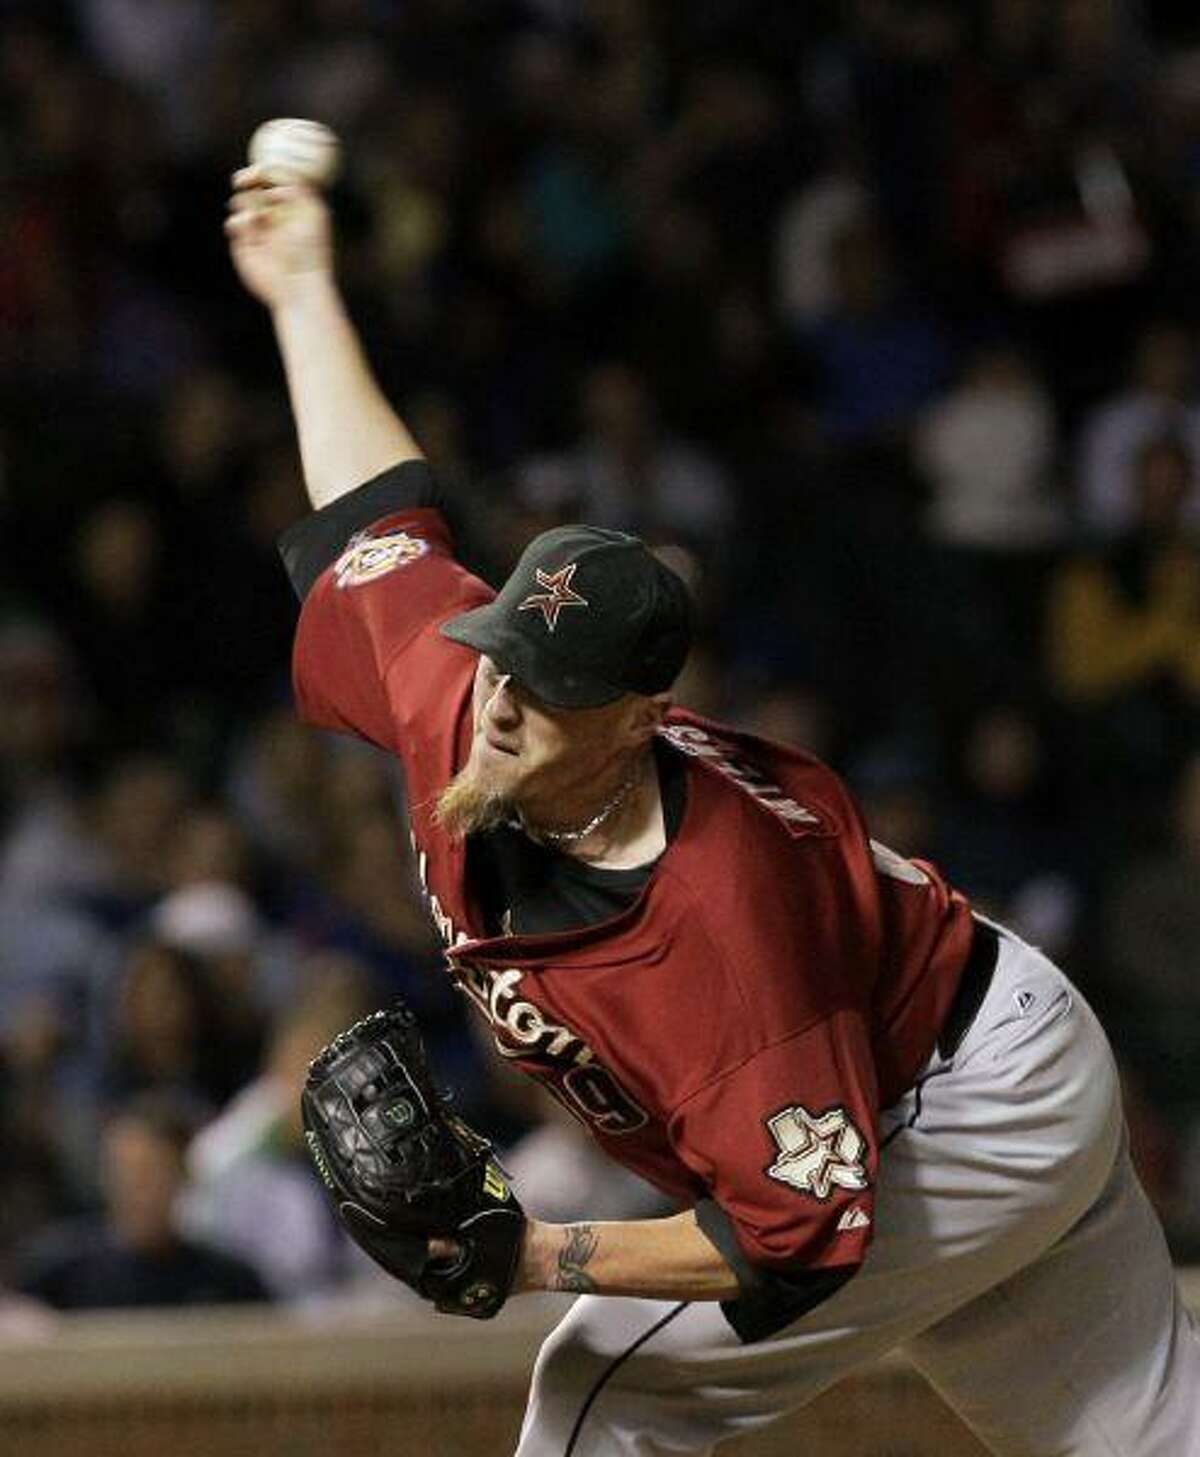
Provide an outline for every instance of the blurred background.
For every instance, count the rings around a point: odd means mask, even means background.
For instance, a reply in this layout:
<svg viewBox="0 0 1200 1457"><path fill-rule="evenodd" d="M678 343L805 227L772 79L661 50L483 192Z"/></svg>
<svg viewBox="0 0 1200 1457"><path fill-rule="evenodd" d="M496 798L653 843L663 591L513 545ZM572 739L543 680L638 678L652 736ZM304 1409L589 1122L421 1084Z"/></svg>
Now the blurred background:
<svg viewBox="0 0 1200 1457"><path fill-rule="evenodd" d="M1130 0L760 0L0 0L0 1140L6 1152L0 1275L18 1329L53 1310L257 1299L295 1307L404 1301L340 1243L297 1147L293 1094L307 1058L335 1029L398 991L414 1004L463 1110L497 1135L535 1212L616 1216L660 1208L650 1190L614 1177L540 1104L498 1080L448 989L412 886L389 766L368 751L300 729L289 708L288 655L296 608L274 553L275 536L307 508L268 318L236 285L220 233L228 181L256 124L275 114L319 117L342 134L349 167L336 193L342 279L375 365L451 493L463 559L497 581L535 530L577 518L645 533L691 578L702 604L703 640L679 688L684 704L817 751L850 779L880 840L934 860L981 905L1057 956L1104 1013L1122 1062L1137 1158L1181 1262L1200 1257L1200 27L1188 6Z"/></svg>

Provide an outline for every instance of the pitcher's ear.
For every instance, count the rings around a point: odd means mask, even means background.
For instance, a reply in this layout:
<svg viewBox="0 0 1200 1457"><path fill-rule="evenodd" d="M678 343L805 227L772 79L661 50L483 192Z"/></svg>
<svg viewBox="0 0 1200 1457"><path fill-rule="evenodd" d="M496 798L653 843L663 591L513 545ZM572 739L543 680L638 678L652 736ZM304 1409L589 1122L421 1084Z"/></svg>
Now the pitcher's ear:
<svg viewBox="0 0 1200 1457"><path fill-rule="evenodd" d="M662 693L653 695L638 695L633 701L629 718L626 721L632 738L639 744L648 741L662 722L671 705L670 694Z"/></svg>

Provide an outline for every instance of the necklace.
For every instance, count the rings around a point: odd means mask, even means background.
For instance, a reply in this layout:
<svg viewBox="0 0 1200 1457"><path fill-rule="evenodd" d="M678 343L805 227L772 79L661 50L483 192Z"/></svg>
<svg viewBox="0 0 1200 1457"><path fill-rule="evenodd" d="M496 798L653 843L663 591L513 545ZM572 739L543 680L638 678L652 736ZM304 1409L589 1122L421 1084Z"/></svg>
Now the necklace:
<svg viewBox="0 0 1200 1457"><path fill-rule="evenodd" d="M579 841L592 833L608 820L625 801L637 782L639 775L635 769L619 786L612 797L587 822L576 828L565 830L551 830L533 826L522 815L520 823L523 829L535 838L556 843L569 843Z"/></svg>

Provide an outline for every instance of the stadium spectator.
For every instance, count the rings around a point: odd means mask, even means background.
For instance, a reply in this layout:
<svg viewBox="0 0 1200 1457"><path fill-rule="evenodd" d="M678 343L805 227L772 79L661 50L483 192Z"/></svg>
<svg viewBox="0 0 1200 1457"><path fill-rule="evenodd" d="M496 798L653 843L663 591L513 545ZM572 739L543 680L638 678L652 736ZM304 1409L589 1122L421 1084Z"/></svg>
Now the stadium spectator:
<svg viewBox="0 0 1200 1457"><path fill-rule="evenodd" d="M1010 343L984 345L969 361L958 384L928 408L915 431L914 464L932 490L926 514L929 571L922 603L928 640L925 656L945 670L952 665L961 697L1022 692L1028 672L1027 644L1040 638L1045 575L1066 520L1056 481L1057 436L1053 402L1022 353Z"/></svg>
<svg viewBox="0 0 1200 1457"><path fill-rule="evenodd" d="M72 897L102 874L101 852L89 834L75 773L76 762L91 730L89 704L80 687L77 662L63 636L49 624L17 615L0 626L0 883L6 892L27 903Z"/></svg>
<svg viewBox="0 0 1200 1457"><path fill-rule="evenodd" d="M179 1235L176 1218L178 1198L186 1182L184 1152L196 1125L190 1108L161 1094L129 1102L108 1124L102 1137L104 1205L101 1215L50 1228L30 1246L18 1262L14 1288L59 1310L224 1304L267 1300L269 1294L253 1270L243 1262Z"/></svg>
<svg viewBox="0 0 1200 1457"><path fill-rule="evenodd" d="M201 958L156 940L135 940L117 967L113 980L100 989L96 1031L98 1038L96 1079L102 1102L109 1106L140 1091L169 1090L187 1094L199 1105L215 1111L254 1074L260 1037L246 1035L243 1026L228 1027L218 989Z"/></svg>
<svg viewBox="0 0 1200 1457"><path fill-rule="evenodd" d="M168 754L136 752L116 755L103 765L85 803L85 833L95 852L95 874L74 891L74 900L107 929L120 933L132 927L166 888L170 843L178 817L188 800L190 786L181 765Z"/></svg>
<svg viewBox="0 0 1200 1457"><path fill-rule="evenodd" d="M134 717L141 717L147 733L162 733L168 726L170 709L187 677L187 661L178 651L182 627L180 602L167 571L161 527L147 506L128 500L111 500L98 505L81 523L75 544L73 569L64 574L59 610L91 697L102 717L101 732L116 740ZM157 702L146 704L145 683L160 684Z"/></svg>
<svg viewBox="0 0 1200 1457"><path fill-rule="evenodd" d="M1180 441L1187 449L1191 469L1181 513L1193 527L1200 519L1200 402L1197 398L1195 346L1190 330L1177 323L1158 322L1146 328L1137 339L1132 378L1125 390L1096 407L1085 419L1080 432L1078 451L1077 504L1080 525L1088 534L1102 539L1118 536L1134 527L1139 513L1137 474L1139 458L1150 443L1168 438Z"/></svg>
<svg viewBox="0 0 1200 1457"><path fill-rule="evenodd" d="M543 1094L537 1098L537 1124L523 1137L503 1150L504 1167L522 1192L523 1205L533 1216L557 1222L579 1219L639 1219L673 1213L673 1205L660 1192L628 1170L613 1164L570 1114Z"/></svg>
<svg viewBox="0 0 1200 1457"><path fill-rule="evenodd" d="M844 448L903 444L918 414L945 384L953 361L946 329L923 302L904 296L893 257L877 217L868 213L847 221L830 243L833 278L831 307L801 332L801 342L813 358L818 377L817 398L822 424L831 441Z"/></svg>
<svg viewBox="0 0 1200 1457"><path fill-rule="evenodd" d="M194 1139L187 1154L191 1178L183 1208L184 1227L194 1236L250 1263L278 1300L306 1301L335 1293L374 1267L354 1257L354 1250L334 1220L326 1196L307 1156L300 1121L300 1093L310 1059L337 1033L373 1008L372 984L364 968L345 957L311 959L302 970L303 989L274 1024L262 1069Z"/></svg>
<svg viewBox="0 0 1200 1457"><path fill-rule="evenodd" d="M39 1237L44 1228L76 1214L84 1203L84 1180L74 1177L79 1171L68 1168L69 1160L56 1136L66 1110L47 1088L44 1046L31 1049L39 1065L32 1070L21 1063L28 1050L19 1045L18 1027L7 1025L7 1044L0 1065L0 1130L6 1153L5 1197L0 1209L0 1283L8 1286L15 1274L16 1251ZM61 1142L70 1142L71 1133Z"/></svg>
<svg viewBox="0 0 1200 1457"><path fill-rule="evenodd" d="M916 460L934 488L926 526L933 540L951 549L1017 555L1045 548L1056 540L1065 522L1054 488L1056 429L1052 401L1018 350L1001 344L983 348L969 361L957 386L932 404L921 421L915 439Z"/></svg>
<svg viewBox="0 0 1200 1457"><path fill-rule="evenodd" d="M1200 699L1200 552L1182 526L1181 515L1194 467L1186 447L1174 440L1153 440L1142 448L1135 465L1138 516L1133 526L1104 550L1073 554L1064 560L1051 584L1048 626L1051 687L1072 717L1072 761L1063 771L1075 773L1080 794L1103 792L1104 802L1095 809L1108 818L1126 809L1149 823L1155 818L1151 794L1164 792L1197 734Z"/></svg>
<svg viewBox="0 0 1200 1457"><path fill-rule="evenodd" d="M232 810L244 827L252 845L295 884L315 868L324 841L320 813L327 770L328 744L302 728L287 705L272 708L245 727L241 742L235 741L229 751L229 779L224 791Z"/></svg>
<svg viewBox="0 0 1200 1457"><path fill-rule="evenodd" d="M1191 754L1173 787L1167 842L1150 851L1118 860L1108 884L1103 913L1108 963L1103 995L1113 1024L1120 1027L1124 1056L1155 1105L1170 1113L1176 1133L1200 1119L1200 1091L1195 1074L1200 1061L1200 895L1200 754Z"/></svg>
<svg viewBox="0 0 1200 1457"><path fill-rule="evenodd" d="M528 465L520 478L526 504L564 519L582 519L611 528L639 532L650 539L689 540L710 546L728 525L731 510L730 484L720 466L695 444L673 436L662 426L647 382L637 369L612 361L590 370L581 387L582 439L561 457Z"/></svg>
<svg viewBox="0 0 1200 1457"><path fill-rule="evenodd" d="M232 811L218 800L191 804L178 820L168 848L167 880L173 891L196 884L217 882L230 886L248 889L253 878L250 850L243 827Z"/></svg>
<svg viewBox="0 0 1200 1457"><path fill-rule="evenodd" d="M464 1117L487 1102L486 1074L462 998L455 993L440 969L440 952L425 908L412 893L416 872L404 863L408 847L398 845L393 812L381 810L341 826L330 846L329 919L315 938L321 947L350 956L367 967L379 1002L402 996L419 1017L432 1061L464 1110Z"/></svg>
<svg viewBox="0 0 1200 1457"><path fill-rule="evenodd" d="M1056 801L1050 770L1051 745L1035 714L1022 703L999 702L987 705L973 716L962 736L959 763L950 771L939 836L939 860L973 902L1051 954L1065 959L1071 953L1081 901L1083 875L1061 801Z"/></svg>

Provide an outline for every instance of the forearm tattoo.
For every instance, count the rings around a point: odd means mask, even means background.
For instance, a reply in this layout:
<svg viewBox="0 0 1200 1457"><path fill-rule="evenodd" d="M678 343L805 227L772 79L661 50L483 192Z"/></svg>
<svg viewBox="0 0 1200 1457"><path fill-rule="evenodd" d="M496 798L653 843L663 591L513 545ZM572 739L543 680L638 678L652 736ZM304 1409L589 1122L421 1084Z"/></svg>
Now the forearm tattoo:
<svg viewBox="0 0 1200 1457"><path fill-rule="evenodd" d="M594 1293L596 1288L594 1280L588 1275L586 1268L598 1246L598 1236L591 1225L585 1223L568 1226L563 1246L558 1254L556 1270L551 1288L558 1291L578 1293Z"/></svg>

